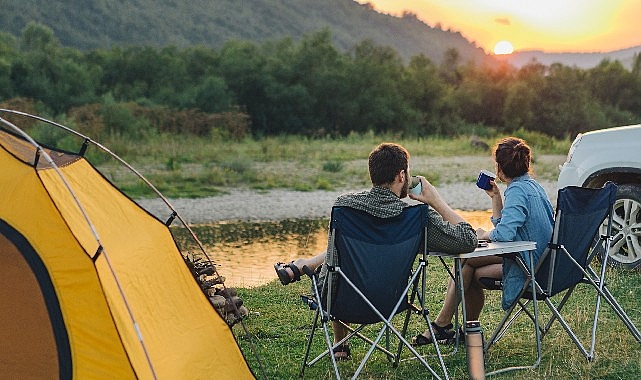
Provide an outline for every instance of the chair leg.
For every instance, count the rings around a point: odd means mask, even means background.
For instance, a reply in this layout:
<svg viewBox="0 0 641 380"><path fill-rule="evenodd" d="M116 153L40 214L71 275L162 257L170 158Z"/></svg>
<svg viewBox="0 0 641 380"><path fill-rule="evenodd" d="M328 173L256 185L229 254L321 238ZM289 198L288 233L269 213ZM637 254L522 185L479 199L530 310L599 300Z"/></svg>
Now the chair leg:
<svg viewBox="0 0 641 380"><path fill-rule="evenodd" d="M632 321L625 311L616 300L607 288L604 288L603 291L606 301L612 308L618 316L626 326L637 342L641 343L641 333Z"/></svg>
<svg viewBox="0 0 641 380"><path fill-rule="evenodd" d="M402 332L403 336L406 336L408 326L412 310L413 309L409 308L407 309L403 325ZM397 352L394 358L393 367L395 368L398 366L403 346L403 342L399 341ZM414 297L413 295L412 295L410 302L411 305Z"/></svg>
<svg viewBox="0 0 641 380"><path fill-rule="evenodd" d="M329 355L334 370L335 378L340 380L340 375L335 357L333 354L333 347L332 340L330 336L328 326L327 326L329 319L327 314L324 310L321 302L319 302L316 310L314 320L308 341L305 354L299 375L301 378L304 374L304 370L306 366L311 366L325 355L323 354L308 362L309 355L315 330L318 328L319 319L322 326L326 344L328 348L325 352ZM316 277L312 275L310 277L312 281L312 287L314 290L315 296L317 300L321 299L317 284Z"/></svg>
<svg viewBox="0 0 641 380"><path fill-rule="evenodd" d="M534 266L532 257L532 253L530 250L530 265L526 266L521 260L519 264L527 275L526 281L519 295L506 312L504 316L492 335L485 347L486 350L500 339L509 327L522 311L532 320L534 324L537 358L533 364L529 366L518 366L508 367L486 373L487 377L516 370L529 369L535 369L540 365L542 358L542 352L541 341L543 333L539 323L539 315L537 299L536 295L542 290L536 281L530 274L534 272ZM532 295L532 300L521 304L520 300L524 293L529 290ZM533 309L531 314L527 308L530 303ZM515 310L516 306L520 306L519 310L513 315L512 314ZM550 301L546 298L546 302Z"/></svg>
<svg viewBox="0 0 641 380"><path fill-rule="evenodd" d="M605 285L602 280L600 280L597 289L601 294L617 315L626 326L637 342L641 343L641 333L632 321L623 308L616 300L615 298L609 290ZM596 278L596 273L589 265L587 268L587 273L592 277ZM605 267L608 264L606 263L601 264ZM602 273L601 279L604 278L604 273ZM602 268L602 272L606 269Z"/></svg>
<svg viewBox="0 0 641 380"><path fill-rule="evenodd" d="M313 340L315 330L318 326L318 322L320 311L320 309L316 309L315 315L311 330L307 341L305 353L299 374L299 377L303 377L305 368L308 365L307 360L308 360L311 347Z"/></svg>

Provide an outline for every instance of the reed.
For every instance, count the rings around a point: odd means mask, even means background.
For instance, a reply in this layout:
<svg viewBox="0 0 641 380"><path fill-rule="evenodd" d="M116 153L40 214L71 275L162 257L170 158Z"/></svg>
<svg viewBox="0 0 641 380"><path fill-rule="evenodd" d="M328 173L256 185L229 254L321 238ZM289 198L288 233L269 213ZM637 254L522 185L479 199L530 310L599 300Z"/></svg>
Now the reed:
<svg viewBox="0 0 641 380"><path fill-rule="evenodd" d="M357 189L369 186L366 159L372 148L381 142L394 141L403 145L411 152L413 171L426 177L435 184L460 181L474 181L480 167L493 168L489 151L471 144L472 136L449 137L437 137L406 139L390 135L355 134L339 139L322 138L314 139L297 136L266 137L259 139L246 138L241 141L216 139L208 137L156 134L141 140L112 136L103 144L134 166L164 194L169 197L202 197L225 193L230 188L241 188L263 190L278 188L302 191L348 189ZM534 168L539 178L555 180L558 175L558 164L563 162L570 142L528 133L522 137L532 139L535 152ZM136 180L121 173L116 163L98 160L100 170L134 198L152 196ZM499 136L482 140L476 139L490 146Z"/></svg>

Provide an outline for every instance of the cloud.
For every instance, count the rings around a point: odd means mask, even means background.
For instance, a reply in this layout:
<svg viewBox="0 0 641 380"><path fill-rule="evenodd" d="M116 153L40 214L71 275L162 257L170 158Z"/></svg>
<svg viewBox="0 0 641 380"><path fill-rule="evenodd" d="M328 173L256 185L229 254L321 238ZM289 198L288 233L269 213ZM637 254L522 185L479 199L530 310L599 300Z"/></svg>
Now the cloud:
<svg viewBox="0 0 641 380"><path fill-rule="evenodd" d="M511 24L510 20L507 18L496 18L494 21L499 24L503 25L508 26Z"/></svg>

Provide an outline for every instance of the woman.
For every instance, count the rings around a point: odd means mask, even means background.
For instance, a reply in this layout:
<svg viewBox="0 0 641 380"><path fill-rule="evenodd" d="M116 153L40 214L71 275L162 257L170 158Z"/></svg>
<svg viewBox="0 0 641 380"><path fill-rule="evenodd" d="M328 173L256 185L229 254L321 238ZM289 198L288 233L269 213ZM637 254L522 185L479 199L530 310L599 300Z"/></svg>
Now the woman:
<svg viewBox="0 0 641 380"><path fill-rule="evenodd" d="M524 140L514 137L507 137L497 142L493 149L493 155L496 165L497 178L507 184L503 199L499 188L494 180L490 181L491 189L485 190L492 201L492 215L491 220L494 227L491 231L476 229L478 240L487 239L494 241L535 241L537 248L534 254L534 260L538 261L551 238L553 226L553 208L544 189L531 176L531 149ZM514 261L497 256L470 258L463 263L462 278L464 286L467 320L478 320L485 300L484 289L488 288L483 278L502 280L503 298L502 306L506 310L518 295L526 278ZM432 323L436 337L441 342L450 341L454 335L451 322L457 307L454 282L450 279L444 304L436 319ZM416 336L413 341L416 346L432 343L429 330ZM522 256L527 259L528 255L523 252Z"/></svg>

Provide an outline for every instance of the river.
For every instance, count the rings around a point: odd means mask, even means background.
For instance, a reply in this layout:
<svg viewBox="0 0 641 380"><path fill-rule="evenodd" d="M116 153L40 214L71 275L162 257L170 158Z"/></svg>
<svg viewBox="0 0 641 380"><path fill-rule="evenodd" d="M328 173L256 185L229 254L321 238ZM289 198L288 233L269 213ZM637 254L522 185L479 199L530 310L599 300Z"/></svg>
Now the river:
<svg viewBox="0 0 641 380"><path fill-rule="evenodd" d="M225 286L230 287L238 287L245 288L263 285L277 279L272 265L277 261L288 262L303 257L314 255L325 250L327 243L327 221L316 219L308 220L307 219L272 222L248 222L220 223L191 226L195 233L203 244L210 258L216 263L219 274L225 277ZM476 228L491 229L490 211L460 211L458 212Z"/></svg>

